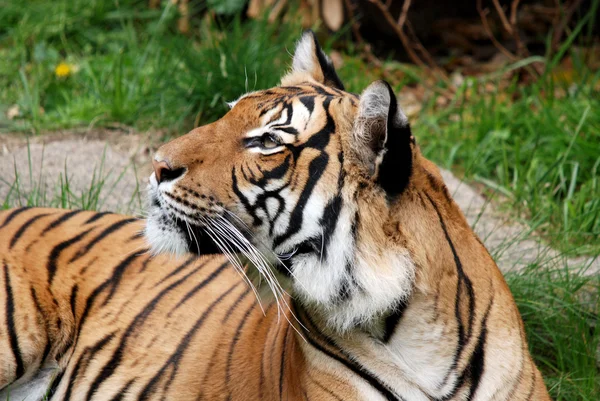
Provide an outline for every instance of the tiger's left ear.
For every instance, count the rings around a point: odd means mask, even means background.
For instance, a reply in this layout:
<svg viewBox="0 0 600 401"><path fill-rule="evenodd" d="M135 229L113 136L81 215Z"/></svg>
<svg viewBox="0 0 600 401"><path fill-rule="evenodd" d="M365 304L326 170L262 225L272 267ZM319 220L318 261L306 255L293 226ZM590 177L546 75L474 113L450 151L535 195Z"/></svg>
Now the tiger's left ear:
<svg viewBox="0 0 600 401"><path fill-rule="evenodd" d="M321 84L339 89L344 91L344 86L336 72L332 62L329 58L322 50L313 31L309 30L304 32L297 44L292 63L292 70L280 80L282 85L295 85L311 79Z"/></svg>
<svg viewBox="0 0 600 401"><path fill-rule="evenodd" d="M414 138L407 118L399 106L395 93L389 84L384 81L376 81L367 87L361 95L357 116L354 123L353 136L353 146L356 155L360 162L366 167L374 182L384 190L389 198L393 197L402 193L408 184L412 171L412 161Z"/></svg>

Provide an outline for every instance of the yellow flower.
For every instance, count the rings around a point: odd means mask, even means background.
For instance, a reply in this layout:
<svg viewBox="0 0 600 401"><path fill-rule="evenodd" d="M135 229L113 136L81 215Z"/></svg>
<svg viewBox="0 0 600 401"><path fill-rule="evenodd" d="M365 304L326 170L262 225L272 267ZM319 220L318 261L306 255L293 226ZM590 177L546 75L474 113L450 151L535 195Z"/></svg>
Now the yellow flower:
<svg viewBox="0 0 600 401"><path fill-rule="evenodd" d="M72 74L73 70L71 66L65 62L61 62L56 66L55 71L55 75L59 78L63 78L67 77Z"/></svg>

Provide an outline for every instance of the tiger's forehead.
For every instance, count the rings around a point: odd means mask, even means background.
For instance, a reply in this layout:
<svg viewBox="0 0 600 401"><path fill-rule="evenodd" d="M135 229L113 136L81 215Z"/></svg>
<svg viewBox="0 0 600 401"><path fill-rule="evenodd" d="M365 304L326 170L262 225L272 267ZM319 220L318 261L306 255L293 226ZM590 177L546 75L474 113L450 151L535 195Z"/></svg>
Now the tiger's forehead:
<svg viewBox="0 0 600 401"><path fill-rule="evenodd" d="M248 93L243 95L235 101L230 103L230 107L238 105L257 111L260 117L279 107L299 101L309 108L314 107L315 102L321 102L328 98L348 99L354 106L358 101L358 96L354 94L337 89L316 84L305 84L307 85L285 86L279 87Z"/></svg>

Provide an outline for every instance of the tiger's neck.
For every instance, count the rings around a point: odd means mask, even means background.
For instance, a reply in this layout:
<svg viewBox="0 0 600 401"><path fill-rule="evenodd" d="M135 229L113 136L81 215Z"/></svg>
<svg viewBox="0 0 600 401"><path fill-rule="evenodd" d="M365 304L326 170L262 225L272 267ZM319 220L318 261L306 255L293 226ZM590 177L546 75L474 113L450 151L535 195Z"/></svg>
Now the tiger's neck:
<svg viewBox="0 0 600 401"><path fill-rule="evenodd" d="M223 358L222 363L229 367L224 378L226 382L220 385L230 393L232 399L287 400L338 400L343 393L343 400L352 401L381 399L382 394L389 399L397 399L381 375L369 362L376 362L372 355L361 355L361 350L367 350L373 341L365 332L354 330L343 336L332 334L323 322L295 303L291 309L283 316L278 314L277 308L271 305L264 316L259 308L255 308L246 322L244 333L234 335L236 346L231 348L229 353L222 353ZM216 393L212 394L213 386L206 386L202 399L210 399L217 394L219 386L214 386ZM395 371L391 377L393 383L397 375Z"/></svg>
<svg viewBox="0 0 600 401"><path fill-rule="evenodd" d="M408 250L397 243L396 238L390 238L387 217L368 213L361 213L349 202L343 202L335 219L335 225L326 229L320 237L320 246L313 246L313 251L292 257L293 285L292 293L306 309L324 321L325 325L337 332L342 333L354 328L376 325L382 316L404 305L411 293L414 285L416 267Z"/></svg>
<svg viewBox="0 0 600 401"><path fill-rule="evenodd" d="M416 194L414 198L404 199L403 210L394 216L361 215L357 225L354 211L342 209L338 218L338 225L331 235L329 251L321 255L304 255L293 264L294 277L299 283L294 289L299 322L295 343L295 351L301 354L308 371L317 370L335 386L352 385L358 399L399 399L398 394L408 395L408 399L427 399L425 395L447 396L457 389L459 381L455 368L454 350L457 346L458 336L447 336L447 330L460 330L450 321L454 316L455 308L442 308L453 303L458 272L451 246L425 249L427 243L445 243L445 231L461 232L468 229L467 224L457 219L448 222L438 230L424 226L425 216L411 210L411 203L422 201ZM478 339L475 327L469 327L470 337L465 339L470 353L476 348ZM473 235L461 237L465 250L480 246ZM467 308L474 303L466 298L459 300L459 309ZM486 310L483 306L475 315L475 319L483 319ZM357 226L352 236L342 227ZM411 239L403 236L402 228L414 235ZM432 232L440 237L435 240L431 240ZM445 280L443 289L435 285ZM455 205L449 204L443 206L449 210Z"/></svg>

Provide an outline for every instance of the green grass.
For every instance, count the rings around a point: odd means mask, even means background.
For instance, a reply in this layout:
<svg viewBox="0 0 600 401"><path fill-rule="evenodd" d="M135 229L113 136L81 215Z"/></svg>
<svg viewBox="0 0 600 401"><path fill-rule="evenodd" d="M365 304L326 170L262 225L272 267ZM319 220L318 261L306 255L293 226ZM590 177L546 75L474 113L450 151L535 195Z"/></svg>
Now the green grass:
<svg viewBox="0 0 600 401"><path fill-rule="evenodd" d="M575 254L600 255L600 151L600 114L594 111L600 109L600 93L594 86L600 83L597 72L588 82L579 83L575 90L565 90L560 98L554 95L552 77L536 86L523 87L512 84L508 89L486 94L476 94L484 86L473 79L468 84L472 87L460 94L448 108L423 114L417 126L417 136L420 140L425 154L441 165L461 172L469 179L477 181L490 190L497 193L533 227L540 231L553 246Z"/></svg>
<svg viewBox="0 0 600 401"><path fill-rule="evenodd" d="M274 86L289 65L293 46L300 33L299 18L290 18L282 25L231 17L206 16L194 19L190 37L176 33L177 12L167 0L159 10L149 10L144 0L42 0L20 1L0 0L0 130L39 135L49 130L83 126L125 124L138 129L161 128L172 136L219 118L226 110L225 103L247 91ZM589 42L599 1L593 0L591 12L573 31L557 54L545 56L546 70L536 83L525 85L504 78L501 72L483 78L467 78L447 107L438 107L436 95L428 95L414 125L416 137L426 156L477 184L483 191L565 255L600 256L600 71L590 70L576 44ZM555 400L596 400L600 390L597 349L600 338L598 323L600 280L539 260L521 273L506 276L523 315L532 351ZM8 191L6 199L0 199L0 208L22 205L93 209L102 208L109 192L107 175L121 175L99 165L87 189L76 191L70 186L68 170L51 182L43 182L30 171L20 171L15 182L0 181ZM398 92L409 91L412 86L424 84L420 70L387 60L379 68L363 61L348 43L340 75L350 91L359 92L372 81L386 76ZM563 56L571 57L573 67L566 77L558 64ZM63 61L73 69L70 75L60 78L54 70ZM326 42L324 48L346 43L344 33ZM20 114L10 120L5 113L16 105ZM139 195L129 203L130 210L139 206Z"/></svg>
<svg viewBox="0 0 600 401"><path fill-rule="evenodd" d="M600 289L600 278L571 273L566 267L553 269L537 264L533 264L522 274L508 274L507 279L525 323L531 352L544 377L545 381L554 400L596 400L600 391L599 356L600 331L598 316L600 309L600 299L597 294Z"/></svg>
<svg viewBox="0 0 600 401"><path fill-rule="evenodd" d="M175 32L177 13L169 1L161 10L148 10L145 1L70 0L14 2L9 0L0 0L0 88L0 129L34 131L80 126L109 124L116 121L142 129L153 127L168 127L175 133L198 122L213 121L225 111L225 102L236 98L246 91L275 85L288 64L288 56L284 49L293 44L301 31L300 26L292 21L280 27L260 20L242 23L237 16L224 20L204 18L196 28L192 39ZM54 70L62 61L73 67L74 73L65 77L58 77ZM20 117L9 121L5 116L7 110L18 104Z"/></svg>

